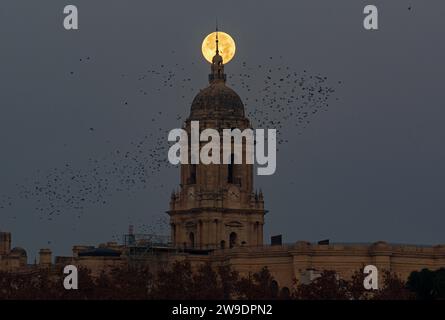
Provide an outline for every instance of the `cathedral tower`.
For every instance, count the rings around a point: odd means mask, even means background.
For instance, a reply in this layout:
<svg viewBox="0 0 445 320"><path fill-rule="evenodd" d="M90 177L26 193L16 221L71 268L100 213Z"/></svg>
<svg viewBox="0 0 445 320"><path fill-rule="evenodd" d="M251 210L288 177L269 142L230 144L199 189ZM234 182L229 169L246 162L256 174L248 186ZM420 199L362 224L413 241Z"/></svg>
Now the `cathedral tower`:
<svg viewBox="0 0 445 320"><path fill-rule="evenodd" d="M262 193L253 192L253 165L245 163L244 154L242 164L235 164L231 155L231 164L181 164L180 191L172 193L169 210L172 240L175 246L179 247L203 249L222 248L229 248L239 246L257 246L263 244L264 204ZM197 94L192 103L190 115L185 123L185 129L188 133L189 139L191 135L191 121L199 121L199 131L209 128L218 130L222 139L222 130L237 128L242 131L251 126L245 115L244 106L238 94L226 85L226 76L224 72L224 64L218 48L218 37L216 37L216 53L212 60L208 86ZM245 139L243 139L243 155L245 151ZM191 154L189 142L189 155Z"/></svg>

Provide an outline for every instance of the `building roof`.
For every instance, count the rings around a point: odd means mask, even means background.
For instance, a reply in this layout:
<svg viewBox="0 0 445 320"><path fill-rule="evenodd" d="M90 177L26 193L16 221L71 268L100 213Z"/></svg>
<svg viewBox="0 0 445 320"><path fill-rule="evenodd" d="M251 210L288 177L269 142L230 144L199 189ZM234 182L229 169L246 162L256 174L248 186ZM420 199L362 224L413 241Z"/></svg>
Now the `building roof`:
<svg viewBox="0 0 445 320"><path fill-rule="evenodd" d="M107 248L94 248L94 249L83 251L78 253L79 258L80 257L84 256L88 256L105 257L103 256L110 257L118 257L122 254L118 251Z"/></svg>
<svg viewBox="0 0 445 320"><path fill-rule="evenodd" d="M220 119L243 118L245 115L243 102L237 93L222 81L214 81L207 87L199 92L194 99L191 107L190 120L213 119Z"/></svg>

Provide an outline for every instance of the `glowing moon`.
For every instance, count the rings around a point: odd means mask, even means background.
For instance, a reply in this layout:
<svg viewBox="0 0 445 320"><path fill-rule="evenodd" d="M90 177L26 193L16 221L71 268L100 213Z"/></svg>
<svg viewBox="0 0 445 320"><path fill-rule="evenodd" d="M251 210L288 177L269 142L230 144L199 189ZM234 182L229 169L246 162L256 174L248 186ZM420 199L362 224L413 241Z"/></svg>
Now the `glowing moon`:
<svg viewBox="0 0 445 320"><path fill-rule="evenodd" d="M234 39L229 34L219 31L218 31L219 49L219 53L223 59L223 63L226 64L234 57L236 48ZM202 51L203 55L208 62L212 63L212 59L216 52L216 31L207 36L204 40L202 44Z"/></svg>

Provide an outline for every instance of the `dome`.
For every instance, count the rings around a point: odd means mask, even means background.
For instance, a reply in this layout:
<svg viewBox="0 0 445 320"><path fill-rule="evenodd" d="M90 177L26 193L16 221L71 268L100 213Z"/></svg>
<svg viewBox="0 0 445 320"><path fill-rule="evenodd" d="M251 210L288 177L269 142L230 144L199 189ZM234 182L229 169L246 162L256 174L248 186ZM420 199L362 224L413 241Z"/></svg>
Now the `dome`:
<svg viewBox="0 0 445 320"><path fill-rule="evenodd" d="M240 97L234 90L225 85L224 81L213 81L209 86L199 92L194 99L191 107L190 120L196 120L210 118L214 119L216 118L223 119L244 118L244 106Z"/></svg>

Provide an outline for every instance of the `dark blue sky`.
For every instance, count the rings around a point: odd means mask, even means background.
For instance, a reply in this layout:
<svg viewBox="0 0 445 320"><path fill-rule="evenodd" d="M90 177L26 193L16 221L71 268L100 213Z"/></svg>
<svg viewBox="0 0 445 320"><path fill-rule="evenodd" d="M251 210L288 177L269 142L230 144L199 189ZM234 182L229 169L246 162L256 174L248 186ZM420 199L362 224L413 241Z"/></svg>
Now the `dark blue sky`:
<svg viewBox="0 0 445 320"><path fill-rule="evenodd" d="M205 86L209 67L200 53L201 40L214 29L216 15L222 30L232 35L237 43L237 57L226 66L226 73L234 77L232 83L245 102L249 94L235 77L249 66L268 65L275 70L286 67L299 74L324 75L337 91L327 111L316 116L305 129L286 127L282 130L289 142L279 150L276 175L256 178L256 185L264 191L267 210L265 237L282 233L285 241L330 239L335 242L370 242L380 240L392 242L427 244L445 243L445 152L444 57L445 3L441 1L373 1L380 11L380 30L371 33L362 28L364 1L152 1L34 1L6 0L0 6L1 69L0 74L0 201L13 203L0 210L0 229L13 232L13 245L26 247L32 257L40 247L50 247L58 254L69 254L73 244L98 244L125 232L131 223L138 232L149 232L158 219L166 218L170 193L179 184L179 169L168 167L147 178L147 188L132 187L119 192L118 180L104 195L106 201L88 205L82 211L67 207L56 216L37 210L36 198L22 199L20 191L33 189L35 181L44 181L53 170L61 170L68 164L74 171L89 176L95 160L113 164L116 150L132 150L132 143L151 134L146 145L156 145L159 128L167 130L181 126L177 115L187 116L194 95ZM80 17L78 32L64 31L62 8L67 4L78 5ZM248 82L253 91L263 87L264 74L256 68ZM149 69L161 70L159 76L140 80ZM250 102L245 107L253 113L258 106ZM177 78L165 80L172 71Z"/></svg>

